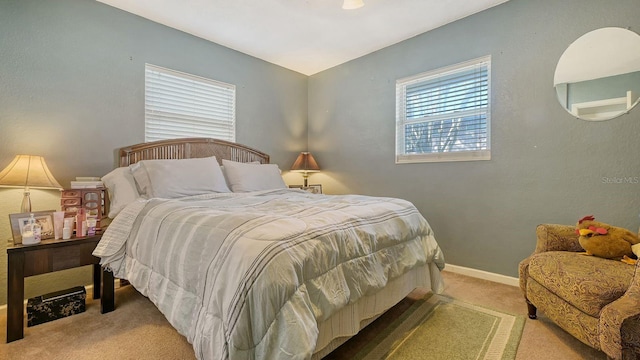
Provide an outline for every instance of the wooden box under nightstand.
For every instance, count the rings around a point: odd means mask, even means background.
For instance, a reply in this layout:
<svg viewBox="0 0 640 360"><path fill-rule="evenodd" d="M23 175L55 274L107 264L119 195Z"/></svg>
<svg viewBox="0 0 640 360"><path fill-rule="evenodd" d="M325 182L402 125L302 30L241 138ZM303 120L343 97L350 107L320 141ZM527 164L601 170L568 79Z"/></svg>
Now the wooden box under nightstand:
<svg viewBox="0 0 640 360"><path fill-rule="evenodd" d="M25 277L33 276L88 265L93 265L93 299L101 298L101 313L113 311L115 307L114 298L114 281L113 274L101 268L99 263L100 259L91 255L102 236L102 234L77 238L72 238L68 240L43 240L40 244L30 245L15 245L7 248L8 261L7 304L7 343L24 338L24 281Z"/></svg>

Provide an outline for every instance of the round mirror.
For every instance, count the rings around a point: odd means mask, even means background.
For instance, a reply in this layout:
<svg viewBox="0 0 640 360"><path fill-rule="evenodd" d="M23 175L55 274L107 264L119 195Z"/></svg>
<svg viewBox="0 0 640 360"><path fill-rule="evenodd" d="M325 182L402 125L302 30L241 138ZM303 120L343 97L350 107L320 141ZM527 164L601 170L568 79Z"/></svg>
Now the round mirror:
<svg viewBox="0 0 640 360"><path fill-rule="evenodd" d="M640 96L640 36L634 32L621 28L610 27L595 30L585 34L570 45L565 51L558 62L554 78L554 85L560 104L571 114L581 119L592 121L609 120L625 113L638 104Z"/></svg>

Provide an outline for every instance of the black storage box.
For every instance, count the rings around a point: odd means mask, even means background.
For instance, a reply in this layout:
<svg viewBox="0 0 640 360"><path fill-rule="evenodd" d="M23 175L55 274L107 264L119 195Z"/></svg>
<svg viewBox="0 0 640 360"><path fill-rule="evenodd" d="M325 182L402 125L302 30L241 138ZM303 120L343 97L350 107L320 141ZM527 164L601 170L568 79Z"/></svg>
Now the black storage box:
<svg viewBox="0 0 640 360"><path fill-rule="evenodd" d="M75 314L84 312L86 308L85 300L86 298L86 292L85 288L80 286L27 299L27 326L31 327L40 324Z"/></svg>

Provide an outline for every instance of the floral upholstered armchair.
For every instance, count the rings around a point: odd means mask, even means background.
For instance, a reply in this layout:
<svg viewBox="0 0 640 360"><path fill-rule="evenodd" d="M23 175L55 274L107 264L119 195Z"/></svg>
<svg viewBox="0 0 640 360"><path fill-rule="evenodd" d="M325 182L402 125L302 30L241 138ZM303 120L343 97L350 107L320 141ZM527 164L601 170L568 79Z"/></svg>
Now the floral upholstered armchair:
<svg viewBox="0 0 640 360"><path fill-rule="evenodd" d="M630 265L619 261L578 254L583 251L578 241L574 226L547 224L537 226L537 244L534 253L519 264L519 283L528 306L529 317L535 320L537 308L541 310L545 315L566 331L584 343L607 354L612 359L640 359L640 275L638 265Z"/></svg>

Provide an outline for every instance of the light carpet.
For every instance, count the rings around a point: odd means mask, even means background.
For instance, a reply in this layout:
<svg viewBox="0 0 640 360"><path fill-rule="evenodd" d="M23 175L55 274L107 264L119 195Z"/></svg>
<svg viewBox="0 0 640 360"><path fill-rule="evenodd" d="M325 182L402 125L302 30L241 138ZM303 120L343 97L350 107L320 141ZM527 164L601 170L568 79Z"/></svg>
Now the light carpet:
<svg viewBox="0 0 640 360"><path fill-rule="evenodd" d="M193 349L186 339L175 331L153 304L130 286L116 290L116 311L106 314L100 314L100 304L88 294L87 312L33 327L25 327L25 338L6 345L6 312L0 309L0 359L22 360L31 359L73 360L90 359L121 360L125 359L138 360L195 360ZM561 329L540 312L537 320L527 320L519 346L516 360L606 360L606 355L582 343ZM445 296L507 313L526 314L526 306L519 287L501 284L444 271ZM427 291L416 290L352 339L329 355L323 360L352 360L361 349L369 344L407 310L425 297ZM416 359L430 359L434 352L427 352Z"/></svg>
<svg viewBox="0 0 640 360"><path fill-rule="evenodd" d="M517 349L525 323L525 317L521 315L513 315L467 303L444 296L428 294L426 298L416 302L377 336L372 342L355 355L355 359L372 360L385 359L389 360L412 359L431 359L435 360L470 359L500 360L515 359Z"/></svg>

